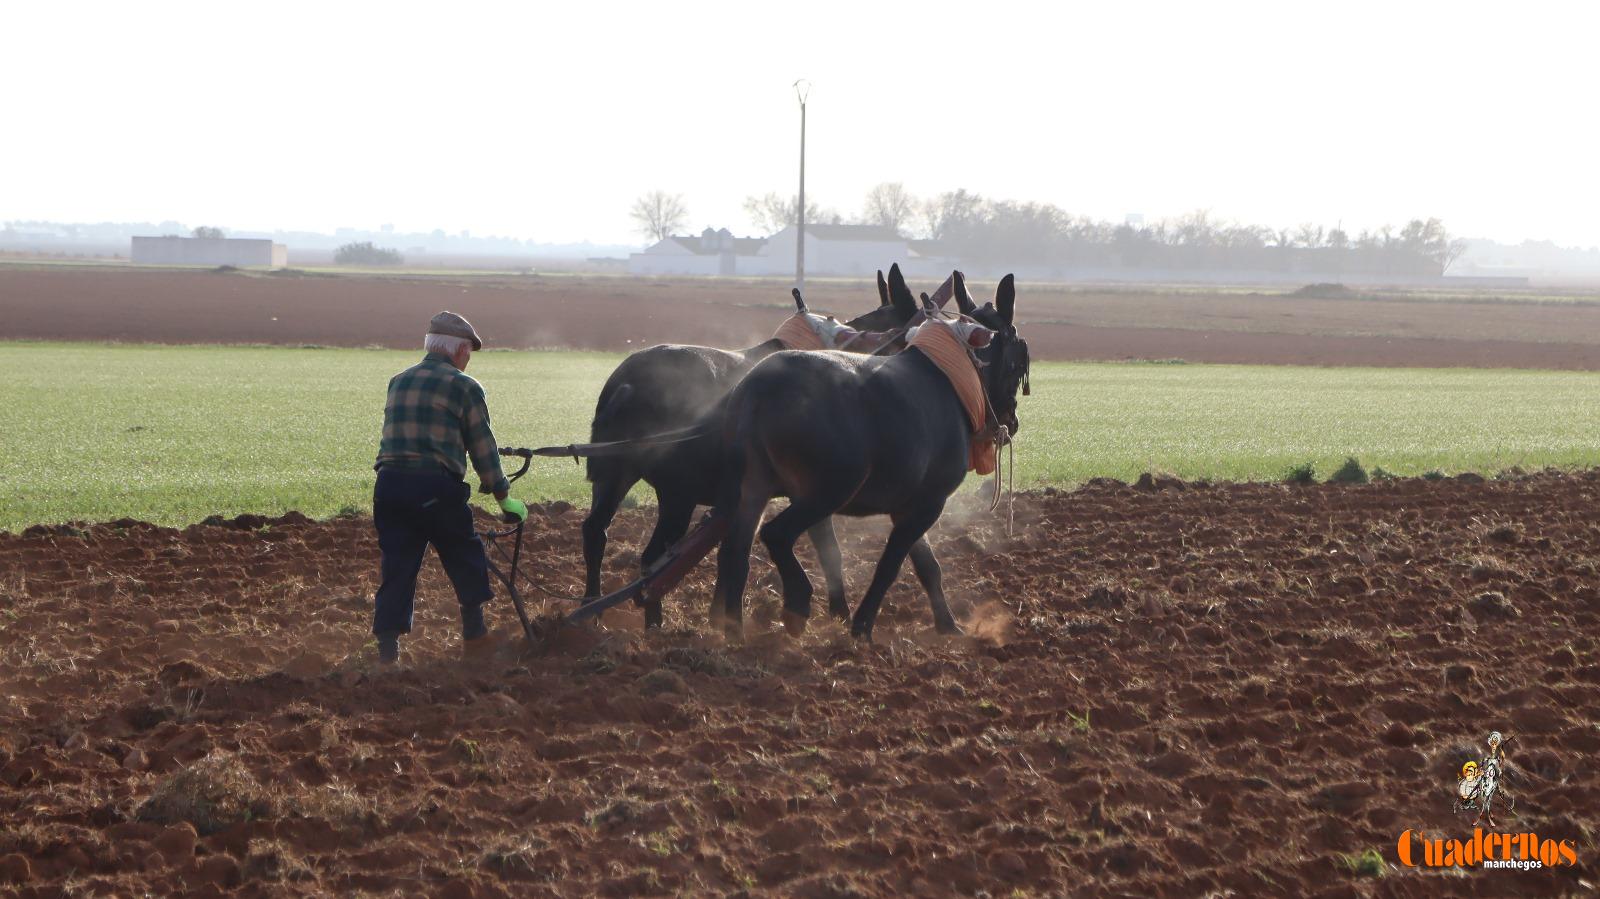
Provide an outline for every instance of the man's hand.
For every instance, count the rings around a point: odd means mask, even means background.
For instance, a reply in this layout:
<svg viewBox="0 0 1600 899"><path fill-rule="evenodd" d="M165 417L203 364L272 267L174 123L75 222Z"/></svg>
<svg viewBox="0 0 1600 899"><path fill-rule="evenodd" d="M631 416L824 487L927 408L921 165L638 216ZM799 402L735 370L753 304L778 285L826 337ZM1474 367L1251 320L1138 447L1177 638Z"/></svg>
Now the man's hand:
<svg viewBox="0 0 1600 899"><path fill-rule="evenodd" d="M501 509L505 514L508 520L514 520L518 522L525 522L527 515L527 507L523 501L508 497L501 498L499 504Z"/></svg>

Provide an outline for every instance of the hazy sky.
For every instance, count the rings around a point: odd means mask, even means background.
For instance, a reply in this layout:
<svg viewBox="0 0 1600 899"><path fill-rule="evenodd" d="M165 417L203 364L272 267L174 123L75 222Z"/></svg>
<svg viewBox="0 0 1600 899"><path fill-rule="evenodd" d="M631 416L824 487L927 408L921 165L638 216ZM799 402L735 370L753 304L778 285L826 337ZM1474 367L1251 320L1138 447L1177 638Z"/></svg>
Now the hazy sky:
<svg viewBox="0 0 1600 899"><path fill-rule="evenodd" d="M1278 226L1343 222L1350 231L1433 214L1460 235L1600 245L1600 126L1596 111L1598 7L1591 3L933 3L352 3L52 3L7 3L0 35L6 97L0 151L0 219L168 220L242 228L433 227L552 241L639 242L626 211L639 193L658 187L686 195L693 231L710 224L748 233L744 196L795 189L798 113L790 83L802 76L814 82L809 109L808 195L852 215L871 184L896 179L920 195L962 187L993 197L1050 201L1073 212L1116 221L1135 211L1152 220L1202 207L1225 219Z"/></svg>

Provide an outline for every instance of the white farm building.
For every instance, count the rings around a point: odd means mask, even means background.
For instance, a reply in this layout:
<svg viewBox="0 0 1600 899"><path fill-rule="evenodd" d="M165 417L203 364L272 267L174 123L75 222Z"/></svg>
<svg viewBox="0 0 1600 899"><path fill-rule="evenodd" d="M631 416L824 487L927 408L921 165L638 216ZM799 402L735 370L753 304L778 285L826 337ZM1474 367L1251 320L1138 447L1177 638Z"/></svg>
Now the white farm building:
<svg viewBox="0 0 1600 899"><path fill-rule="evenodd" d="M170 236L154 237L134 236L132 240L130 259L135 264L216 266L227 265L239 267L283 267L287 265L287 247L267 239L202 238Z"/></svg>

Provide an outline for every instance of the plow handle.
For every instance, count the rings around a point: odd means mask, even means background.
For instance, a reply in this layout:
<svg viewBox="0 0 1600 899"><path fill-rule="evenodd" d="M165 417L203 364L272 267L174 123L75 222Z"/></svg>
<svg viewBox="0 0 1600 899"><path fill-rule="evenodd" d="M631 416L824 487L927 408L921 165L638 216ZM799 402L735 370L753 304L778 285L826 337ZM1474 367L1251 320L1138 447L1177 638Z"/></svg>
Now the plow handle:
<svg viewBox="0 0 1600 899"><path fill-rule="evenodd" d="M507 475L507 480L512 483L525 474L529 469L534 452L528 448L512 447L499 447L499 454L504 457L517 457L523 460L521 466L513 473Z"/></svg>

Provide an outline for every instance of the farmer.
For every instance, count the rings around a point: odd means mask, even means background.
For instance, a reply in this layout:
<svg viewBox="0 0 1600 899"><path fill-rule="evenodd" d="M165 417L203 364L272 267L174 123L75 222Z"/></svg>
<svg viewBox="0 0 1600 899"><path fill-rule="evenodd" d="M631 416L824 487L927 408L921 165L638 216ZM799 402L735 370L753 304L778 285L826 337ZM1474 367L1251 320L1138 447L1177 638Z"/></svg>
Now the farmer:
<svg viewBox="0 0 1600 899"><path fill-rule="evenodd" d="M480 481L480 491L493 494L504 512L520 521L526 518L526 504L508 497L509 483L502 470L483 391L478 382L464 373L473 352L483 344L468 320L447 310L433 317L424 339L425 358L389 380L382 437L375 466L374 519L382 555L382 582L376 594L373 630L377 640L379 662L389 664L399 661L398 637L411 631L417 577L426 547L431 543L453 585L460 605L464 655L478 655L492 648L481 606L492 597L484 546L476 534L468 501L472 492L464 481L468 455Z"/></svg>

